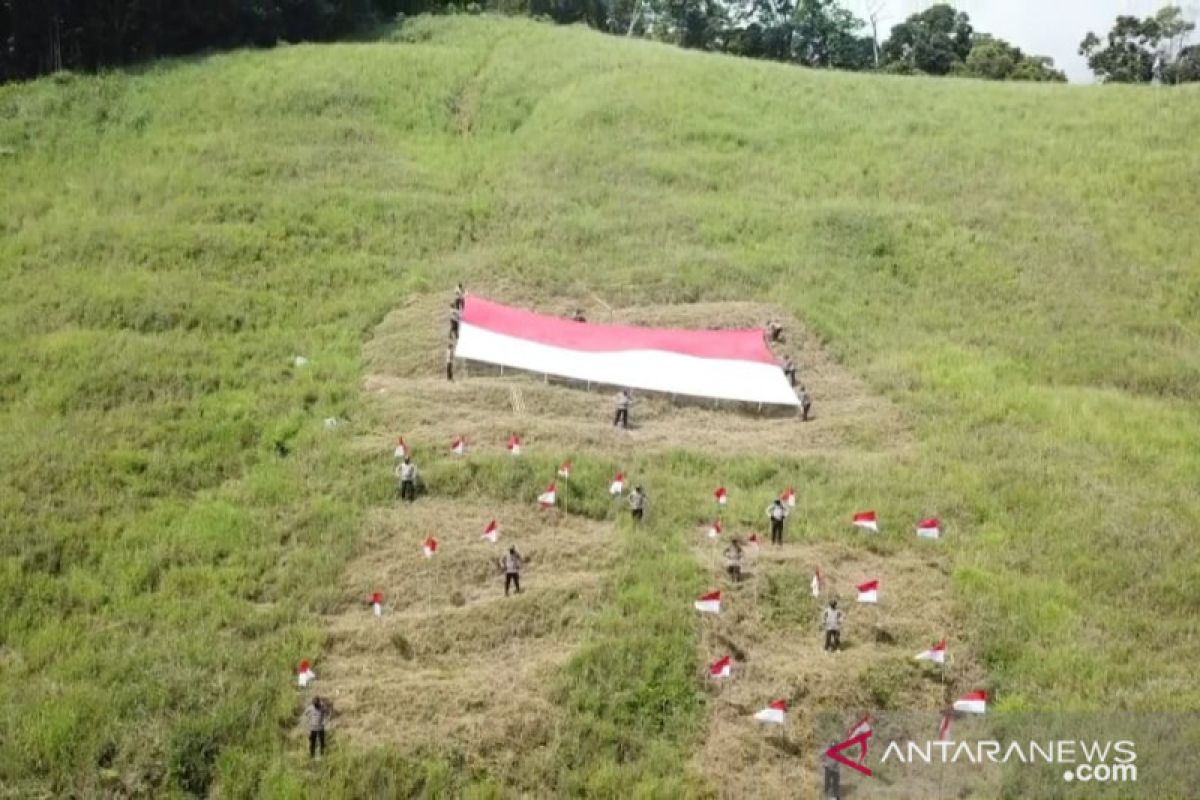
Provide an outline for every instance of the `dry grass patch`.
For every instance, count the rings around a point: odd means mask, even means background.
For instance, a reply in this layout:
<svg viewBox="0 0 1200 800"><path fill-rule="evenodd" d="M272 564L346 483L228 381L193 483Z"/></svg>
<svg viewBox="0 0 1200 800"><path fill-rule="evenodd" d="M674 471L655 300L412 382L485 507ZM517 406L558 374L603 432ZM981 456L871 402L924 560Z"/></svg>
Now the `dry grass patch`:
<svg viewBox="0 0 1200 800"><path fill-rule="evenodd" d="M378 510L370 520L358 557L348 564L341 603L327 619L326 652L319 690L332 698L338 713L338 734L366 748L390 742L407 752L461 753L469 765L518 780L517 763L526 764L552 740L559 715L548 695L552 680L585 635L607 591L604 576L613 561L610 526L535 508L486 501L422 498L413 504ZM525 556L521 594L505 598L497 559L511 543ZM479 539L485 525L493 517L501 524L500 542L493 544ZM373 590L385 593L384 617L374 618L366 601ZM420 544L431 533L440 541L434 558L425 559Z"/></svg>
<svg viewBox="0 0 1200 800"><path fill-rule="evenodd" d="M983 673L962 640L964 628L954 618L947 562L936 546L879 555L856 539L841 543L786 544L777 550L765 544L758 552L747 549L746 578L736 585L718 572L724 542L696 544L697 557L714 570L714 584L724 591L722 615L704 618L703 655L707 664L726 654L734 656L734 676L721 683L705 678L711 697L706 734L693 762L726 797L816 797L818 754L825 742L818 741L815 726L820 715L837 711L848 724L867 710L929 710L929 733L936 729L939 714L955 688L971 688ZM818 613L832 596L846 613L841 653L824 653ZM784 730L769 729L752 719L753 713L777 698L787 698L791 712ZM914 655L945 636L949 639L952 659L944 675L936 666L913 660ZM856 604L856 584L875 578L881 580L879 605ZM826 585L819 599L811 597L810 578L819 565Z"/></svg>
<svg viewBox="0 0 1200 800"><path fill-rule="evenodd" d="M838 455L850 448L877 452L906 450L913 442L909 428L896 406L869 392L864 383L836 362L799 321L769 306L753 303L707 303L615 309L613 321L647 325L698 328L740 328L760 326L771 316L786 326L788 343L776 352L794 355L802 380L814 397L814 419L802 424L797 417L725 404L718 409L704 402L643 394L634 410L631 431L616 431L611 424L613 405L611 387L591 387L507 371L501 376L494 368L460 364L454 384L444 379L444 356L449 314L448 297L413 297L386 317L365 349L368 374L364 388L377 404L386 429L374 431L363 445L384 450L398 431L417 442L432 442L443 448L457 434L498 448L512 431L521 432L527 443L584 449L599 454L623 452L631 447L649 451L684 450L778 456ZM538 301L515 292L495 294L500 300L562 314L575 306L568 300ZM592 317L607 322L608 315Z"/></svg>

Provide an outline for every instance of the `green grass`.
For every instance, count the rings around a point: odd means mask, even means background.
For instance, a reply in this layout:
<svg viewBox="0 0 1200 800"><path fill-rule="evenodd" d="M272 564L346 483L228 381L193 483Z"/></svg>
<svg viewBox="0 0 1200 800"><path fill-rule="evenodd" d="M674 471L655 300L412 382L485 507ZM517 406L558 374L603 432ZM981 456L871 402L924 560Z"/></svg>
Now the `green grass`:
<svg viewBox="0 0 1200 800"><path fill-rule="evenodd" d="M711 56L509 19L417 19L388 42L241 52L0 89L0 547L0 793L96 794L122 782L126 791L202 793L217 784L233 795L502 792L491 776L460 775L451 756L343 753L320 772L306 772L284 741L296 714L290 676L295 654L320 648L319 613L331 603L362 512L379 499L381 484L321 419L366 417L358 398L363 340L388 310L412 293L494 278L566 296L597 292L614 303L749 299L776 301L802 318L847 365L905 410L919 442L913 458L882 463L866 454L801 467L813 476L814 529L829 531L868 494L895 532L929 508L948 522L958 593L1001 708L1200 708L1195 684L1200 463L1200 273L1198 93L1117 87L1028 86L822 73ZM693 792L676 767L703 709L692 682L694 635L676 604L702 581L676 538L645 552L633 548L605 619L562 678L574 723L557 754L561 790ZM710 490L702 472L726 453L660 469L656 499L682 488ZM776 466L741 453L732 479L766 492ZM684 502L660 499L663 529L696 516ZM661 572L669 590L648 591Z"/></svg>

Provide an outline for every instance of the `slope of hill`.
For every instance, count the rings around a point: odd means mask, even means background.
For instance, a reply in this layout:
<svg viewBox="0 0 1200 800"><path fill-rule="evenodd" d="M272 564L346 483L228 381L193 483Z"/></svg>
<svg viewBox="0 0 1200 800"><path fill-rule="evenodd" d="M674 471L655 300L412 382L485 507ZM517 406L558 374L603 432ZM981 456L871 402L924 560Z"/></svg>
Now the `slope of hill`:
<svg viewBox="0 0 1200 800"><path fill-rule="evenodd" d="M1196 91L1005 85L831 74L709 56L512 19L418 19L383 42L231 53L94 77L63 76L0 91L0 542L0 796L200 793L336 796L443 791L684 795L777 789L746 783L745 762L784 782L808 743L799 727L776 746L745 737L727 699L706 690L701 670L723 630L694 619L689 601L714 580L697 513L717 473L751 500L738 525L752 526L766 498L793 477L807 504L789 552L752 583L774 599L738 620L751 642L784 637L774 680L807 717L845 702L932 708L939 698L899 661L911 643L868 645L868 675L815 675L805 640L814 638L806 571L816 558L893 564L938 601L933 627L950 627L970 680L984 681L1001 708L1196 709L1197 527L1200 253ZM472 643L505 679L545 682L517 688L514 717L483 737L488 752L465 752L451 721L418 743L411 731L383 731L405 695L354 695L328 761L309 768L295 739L294 662L305 656L352 675L363 652L437 653L456 602L392 619L403 640L360 629L351 601L391 569L370 559L393 506L387 438L409 425L437 433L455 426L430 405L415 419L371 394L390 357L420 367L388 324L408 301L447 291L457 279L526 299L666 310L683 304L757 302L787 311L841 382L829 398L859 398L854 415L833 407L814 447L756 446L754 426L740 419L736 449L585 446L597 433L539 419L546 450L531 449L527 468L490 456L461 471L422 440L433 504L529 503L565 448L598 481L619 461L640 472L658 500L650 538L633 535L606 500L585 499L566 541L605 537L596 554L539 537L559 582L521 599L537 625L480 630L530 648L520 664ZM887 522L870 544L846 530L846 515L869 505ZM945 519L949 537L930 552L906 528L927 513ZM489 709L513 709L472 686L462 724L478 731ZM586 408L565 388L540 406L571 421ZM466 654L422 669L466 670ZM903 636L933 632L903 621ZM807 435L787 422L782 439Z"/></svg>

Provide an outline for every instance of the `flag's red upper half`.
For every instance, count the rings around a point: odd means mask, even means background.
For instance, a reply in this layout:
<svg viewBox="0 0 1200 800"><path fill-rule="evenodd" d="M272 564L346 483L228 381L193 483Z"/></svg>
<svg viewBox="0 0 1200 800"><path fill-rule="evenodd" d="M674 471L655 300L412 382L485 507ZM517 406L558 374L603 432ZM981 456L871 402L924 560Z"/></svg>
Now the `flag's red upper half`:
<svg viewBox="0 0 1200 800"><path fill-rule="evenodd" d="M657 350L704 358L718 358L772 364L777 362L766 346L761 329L735 330L691 330L583 323L499 304L473 296L468 296L462 314L462 321L496 333L565 349L590 352L615 352L633 350Z"/></svg>

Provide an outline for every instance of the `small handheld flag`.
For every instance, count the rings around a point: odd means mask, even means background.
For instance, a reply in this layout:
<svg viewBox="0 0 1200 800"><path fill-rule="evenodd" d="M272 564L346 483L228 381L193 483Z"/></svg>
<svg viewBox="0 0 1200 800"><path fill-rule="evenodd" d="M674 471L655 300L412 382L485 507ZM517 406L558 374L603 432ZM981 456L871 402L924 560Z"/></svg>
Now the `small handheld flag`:
<svg viewBox="0 0 1200 800"><path fill-rule="evenodd" d="M702 613L720 614L721 592L718 590L702 596L693 603L696 610Z"/></svg>
<svg viewBox="0 0 1200 800"><path fill-rule="evenodd" d="M928 660L938 664L944 664L946 656L946 640L945 639L933 645L928 649L919 653L915 657L916 660Z"/></svg>
<svg viewBox="0 0 1200 800"><path fill-rule="evenodd" d="M492 519L487 525L481 536L481 538L491 543L496 543L500 529L495 519Z"/></svg>
<svg viewBox="0 0 1200 800"><path fill-rule="evenodd" d="M382 614L382 608L383 596L381 592L374 592L371 597L370 604L372 606L373 612L376 617L380 617Z"/></svg>
<svg viewBox="0 0 1200 800"><path fill-rule="evenodd" d="M509 437L506 446L512 456L519 456L521 452L521 440L519 436L514 434Z"/></svg>
<svg viewBox="0 0 1200 800"><path fill-rule="evenodd" d="M790 508L794 508L796 504L796 496L793 488L790 487L784 491L780 497L781 502L786 506Z"/></svg>
<svg viewBox="0 0 1200 800"><path fill-rule="evenodd" d="M422 548L425 558L432 558L438 548L438 540L431 535L424 540Z"/></svg>
<svg viewBox="0 0 1200 800"><path fill-rule="evenodd" d="M981 690L977 690L964 695L953 703L953 710L966 713L983 714L986 712L986 706L988 697L986 691Z"/></svg>
<svg viewBox="0 0 1200 800"><path fill-rule="evenodd" d="M464 438L460 436L456 436L452 441L450 448L451 453L454 455L461 456L465 454L466 450L466 443Z"/></svg>
<svg viewBox="0 0 1200 800"><path fill-rule="evenodd" d="M711 665L709 669L710 673L710 677L719 679L730 678L732 670L732 662L731 657L727 655L719 659Z"/></svg>
<svg viewBox="0 0 1200 800"><path fill-rule="evenodd" d="M624 482L624 474L619 472L615 476L611 482L609 489L610 495L615 496L619 495L623 492Z"/></svg>
<svg viewBox="0 0 1200 800"><path fill-rule="evenodd" d="M822 583L822 579L819 567L816 567L811 580L811 589L812 595L815 599L820 596L820 591Z"/></svg>
<svg viewBox="0 0 1200 800"><path fill-rule="evenodd" d="M757 549L760 545L760 538L756 532L752 532L748 538L747 542L750 547Z"/></svg>
<svg viewBox="0 0 1200 800"><path fill-rule="evenodd" d="M394 451L394 455L397 460L401 460L404 458L409 456L409 450L407 445L403 436L400 436Z"/></svg>
<svg viewBox="0 0 1200 800"><path fill-rule="evenodd" d="M856 586L858 593L857 598L857 602L864 603L878 603L878 596L879 580L872 580Z"/></svg>
<svg viewBox="0 0 1200 800"><path fill-rule="evenodd" d="M723 506L727 504L727 490L723 487L719 487L713 493L716 503Z"/></svg>
<svg viewBox="0 0 1200 800"><path fill-rule="evenodd" d="M551 483L543 493L539 495L538 500L539 504L544 508L548 508L554 506L556 502L556 488L554 483Z"/></svg>
<svg viewBox="0 0 1200 800"><path fill-rule="evenodd" d="M858 527L869 530L873 532L878 532L877 516L874 511L854 513L853 520L853 524Z"/></svg>
<svg viewBox="0 0 1200 800"><path fill-rule="evenodd" d="M781 699L771 703L769 706L755 713L754 718L759 721L770 724L780 725L784 724L787 707L785 700Z"/></svg>
<svg viewBox="0 0 1200 800"><path fill-rule="evenodd" d="M916 528L917 537L929 539L939 539L941 534L939 519L935 518L928 518L919 522Z"/></svg>
<svg viewBox="0 0 1200 800"><path fill-rule="evenodd" d="M943 716L938 729L938 741L944 741L949 740L952 718L952 713L947 711Z"/></svg>
<svg viewBox="0 0 1200 800"><path fill-rule="evenodd" d="M565 480L569 479L571 472L571 465L569 461L563 463L558 469L557 473L559 477Z"/></svg>
<svg viewBox="0 0 1200 800"><path fill-rule="evenodd" d="M297 672L298 678L298 685L302 688L307 687L310 682L316 679L315 673L311 670L310 665L308 660L302 660L299 665Z"/></svg>
<svg viewBox="0 0 1200 800"><path fill-rule="evenodd" d="M713 521L709 527L707 533L708 537L713 539L717 538L722 534L723 530L721 521L719 519Z"/></svg>

